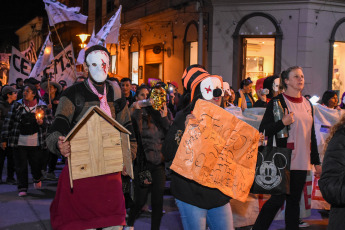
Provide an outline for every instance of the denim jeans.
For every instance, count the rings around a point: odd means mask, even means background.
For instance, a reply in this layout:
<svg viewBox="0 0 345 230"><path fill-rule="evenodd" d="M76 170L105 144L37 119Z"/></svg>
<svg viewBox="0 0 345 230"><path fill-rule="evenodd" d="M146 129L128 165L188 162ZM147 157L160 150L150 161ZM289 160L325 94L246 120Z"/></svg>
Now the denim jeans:
<svg viewBox="0 0 345 230"><path fill-rule="evenodd" d="M206 230L206 223L211 230L234 230L232 212L231 207L229 202L226 205L215 208L209 209L203 209L176 199L175 198L180 214L184 230Z"/></svg>

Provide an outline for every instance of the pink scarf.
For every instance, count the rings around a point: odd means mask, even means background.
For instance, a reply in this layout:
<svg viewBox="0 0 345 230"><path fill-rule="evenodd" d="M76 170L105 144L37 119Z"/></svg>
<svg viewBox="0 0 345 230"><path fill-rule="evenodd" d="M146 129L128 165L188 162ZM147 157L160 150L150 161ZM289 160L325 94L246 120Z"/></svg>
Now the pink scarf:
<svg viewBox="0 0 345 230"><path fill-rule="evenodd" d="M88 83L90 87L93 92L93 93L97 95L100 101L100 107L108 116L112 117L110 108L107 102L106 91L106 86L104 83L104 90L103 95L98 93L97 90L90 81L88 78Z"/></svg>

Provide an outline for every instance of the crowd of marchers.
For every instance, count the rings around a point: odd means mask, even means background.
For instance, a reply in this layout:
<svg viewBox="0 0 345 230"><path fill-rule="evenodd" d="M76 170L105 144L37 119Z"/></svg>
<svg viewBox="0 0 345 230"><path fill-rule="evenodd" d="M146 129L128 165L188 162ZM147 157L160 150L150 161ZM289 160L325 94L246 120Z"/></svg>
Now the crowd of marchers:
<svg viewBox="0 0 345 230"><path fill-rule="evenodd" d="M309 101L310 95L301 96L304 86L304 77L302 68L297 66L286 69L281 74L259 79L255 83L255 93L251 78L242 79L239 90L235 90L218 75L208 73L204 66L194 65L187 67L181 78L183 89L179 92L179 84L173 81L166 83L159 81L154 85L132 83L131 78L111 79L103 69L109 68L109 62L104 66L104 60L109 60L109 54L105 48L94 46L87 50L85 57L86 71L85 76L78 76L74 84L69 87L64 80L57 82L47 76L40 81L34 78L24 79L17 78L15 83L1 87L0 112L1 145L0 152L0 183L17 184L19 197L28 196L29 180L28 172L30 167L34 189L42 189L42 180L58 180L55 171L57 163L65 164L65 158L71 154L69 141L65 142L64 138L82 116L89 104L96 104L132 132L131 141L134 175L132 180L125 172L78 180L80 191L76 189L71 193L69 185L67 167L60 173L57 193L51 207L51 220L53 229L133 229L134 223L143 210L152 209L151 222L151 229L159 229L163 213L163 199L166 178L171 180L171 193L175 197L184 229L234 229L229 197L217 189L204 186L171 171L166 167L173 161L182 136L188 122L196 119L192 113L197 100L206 100L222 108L237 107L243 110L255 107L262 107L266 108L259 130L267 135L268 145L272 145L274 137L283 127L288 127L288 137L277 140L277 147L291 148L290 194L273 195L264 205L252 229L268 229L281 206L286 201L285 221L287 229L297 229L304 224L299 218L299 204L308 171L314 164L315 176L320 177L320 188L326 200L332 204L330 219L330 228L335 229L342 224L344 218L338 216L344 213L345 196L341 193L345 179L337 176L343 175L345 158L343 141L345 129L345 117L332 127L322 168L315 140L312 105ZM345 109L345 92L338 104L338 91L327 90L322 96L321 104L331 109ZM272 102L278 98L285 112L281 120L275 121ZM4 162L7 157L7 178L2 177ZM147 198L151 193L151 201L148 205ZM264 138L261 133L260 144Z"/></svg>

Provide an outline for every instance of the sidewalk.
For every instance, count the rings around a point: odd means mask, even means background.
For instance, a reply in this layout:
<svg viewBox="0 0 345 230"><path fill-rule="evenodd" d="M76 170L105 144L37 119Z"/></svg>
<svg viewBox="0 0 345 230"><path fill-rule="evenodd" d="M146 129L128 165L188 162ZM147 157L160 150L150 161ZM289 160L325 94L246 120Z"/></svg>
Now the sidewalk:
<svg viewBox="0 0 345 230"><path fill-rule="evenodd" d="M49 207L55 195L57 185L57 181L43 181L42 188L41 190L35 190L32 183L29 185L28 196L23 198L18 196L17 187L15 185L0 184L0 230L48 230L52 229L50 225L50 216ZM160 230L181 230L183 229L178 210L173 197L169 195L164 195L164 205L163 209L167 212L163 216ZM321 215L316 210L312 210L312 216L304 220L312 226L304 229L311 230L325 230L327 227L328 219L322 219ZM137 221L136 221L134 226L136 230L149 230L150 228L151 217L149 213L143 213ZM274 221L269 230L284 230L284 221ZM58 164L58 169L55 174L59 175L63 166ZM242 230L249 230L251 227L245 227L238 229ZM6 179L6 175L3 175L3 179ZM5 168L3 173L6 173Z"/></svg>

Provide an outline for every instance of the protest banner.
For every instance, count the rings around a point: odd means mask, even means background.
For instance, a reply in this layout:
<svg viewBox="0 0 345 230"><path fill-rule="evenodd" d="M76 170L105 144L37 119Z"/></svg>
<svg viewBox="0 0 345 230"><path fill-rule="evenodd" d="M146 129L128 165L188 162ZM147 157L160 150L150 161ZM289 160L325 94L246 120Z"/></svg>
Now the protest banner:
<svg viewBox="0 0 345 230"><path fill-rule="evenodd" d="M78 11L80 11L80 7L68 7L65 5L61 3L56 0L43 0L48 15L49 23L50 26L53 26L58 23L68 21L77 21L83 24L86 24L87 18L88 16L83 15Z"/></svg>
<svg viewBox="0 0 345 230"><path fill-rule="evenodd" d="M36 51L35 49L35 45L33 40L31 40L28 48L25 50L21 52L25 57L33 63L36 63L37 59Z"/></svg>
<svg viewBox="0 0 345 230"><path fill-rule="evenodd" d="M254 128L229 113L220 107L203 100L198 100L192 113L197 119L190 120L186 128L175 157L171 166L172 170L181 175L202 185L212 188L217 188L226 195L243 202L245 201L248 195L254 179L258 148L259 132Z"/></svg>
<svg viewBox="0 0 345 230"><path fill-rule="evenodd" d="M51 64L46 67L39 75L38 80L41 80L44 75L48 75L52 76L53 80L57 81L57 82L61 80L65 80L68 86L70 86L74 83L76 78L74 72L76 72L74 58L73 48L72 44L70 44L61 52L57 55L55 57Z"/></svg>
<svg viewBox="0 0 345 230"><path fill-rule="evenodd" d="M15 83L17 78L27 79L28 78L33 67L33 65L31 62L31 61L24 57L24 55L18 50L14 47L12 47L12 52L10 61L10 65L9 78L8 83Z"/></svg>

